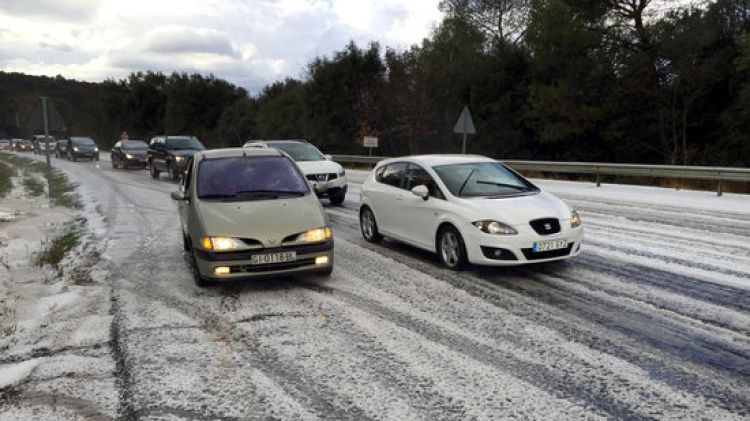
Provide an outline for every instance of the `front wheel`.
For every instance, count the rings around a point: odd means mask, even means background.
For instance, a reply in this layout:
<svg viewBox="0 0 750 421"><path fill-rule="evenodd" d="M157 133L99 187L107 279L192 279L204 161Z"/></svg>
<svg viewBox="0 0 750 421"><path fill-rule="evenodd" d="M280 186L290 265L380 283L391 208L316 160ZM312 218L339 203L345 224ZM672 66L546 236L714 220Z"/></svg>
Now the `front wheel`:
<svg viewBox="0 0 750 421"><path fill-rule="evenodd" d="M179 170L175 167L174 163L170 163L168 167L168 171L173 181L179 181L180 177L180 175Z"/></svg>
<svg viewBox="0 0 750 421"><path fill-rule="evenodd" d="M374 215L370 208L364 207L360 213L360 226L362 234L365 240L369 242L376 243L382 241L382 235L379 233L377 223Z"/></svg>
<svg viewBox="0 0 750 421"><path fill-rule="evenodd" d="M329 199L331 204L337 206L342 204L345 199L346 194L343 190L330 195L329 194Z"/></svg>
<svg viewBox="0 0 750 421"><path fill-rule="evenodd" d="M445 267L451 270L457 271L462 269L467 263L466 249L462 238L459 232L453 226L449 226L442 229L438 235L437 248L437 253L441 263Z"/></svg>
<svg viewBox="0 0 750 421"><path fill-rule="evenodd" d="M157 179L159 178L160 172L160 171L156 169L153 162L152 161L150 168L150 174L152 178Z"/></svg>

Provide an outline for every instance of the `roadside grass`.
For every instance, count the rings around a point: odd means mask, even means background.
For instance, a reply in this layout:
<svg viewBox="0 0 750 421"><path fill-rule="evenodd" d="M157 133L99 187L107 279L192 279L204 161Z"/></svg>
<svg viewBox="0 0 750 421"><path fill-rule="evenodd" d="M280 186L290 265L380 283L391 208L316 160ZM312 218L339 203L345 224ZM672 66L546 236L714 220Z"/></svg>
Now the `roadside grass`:
<svg viewBox="0 0 750 421"><path fill-rule="evenodd" d="M33 197L37 197L43 195L45 192L44 183L33 175L26 175L23 180L22 183L27 193L28 194Z"/></svg>
<svg viewBox="0 0 750 421"><path fill-rule="evenodd" d="M83 235L83 231L74 225L71 225L63 234L54 239L36 255L34 263L41 267L47 265L57 268L66 254L78 245L80 240Z"/></svg>
<svg viewBox="0 0 750 421"><path fill-rule="evenodd" d="M3 162L0 162L0 198L4 197L13 189L13 184L11 178L15 176L16 173L14 167L10 166Z"/></svg>
<svg viewBox="0 0 750 421"><path fill-rule="evenodd" d="M78 209L83 207L82 203L75 192L76 184L72 183L64 173L55 169L48 169L45 163L36 161L23 157L4 153L0 153L0 164L7 167L12 175L15 175L13 168L23 169L25 176L23 183L27 193L33 196L38 196L44 193L44 189L43 182L36 178L33 174L38 174L43 176L47 183L47 195L54 205ZM3 168L0 166L0 198L4 193L2 192L3 186ZM6 192L11 189L10 176L7 179L10 186Z"/></svg>

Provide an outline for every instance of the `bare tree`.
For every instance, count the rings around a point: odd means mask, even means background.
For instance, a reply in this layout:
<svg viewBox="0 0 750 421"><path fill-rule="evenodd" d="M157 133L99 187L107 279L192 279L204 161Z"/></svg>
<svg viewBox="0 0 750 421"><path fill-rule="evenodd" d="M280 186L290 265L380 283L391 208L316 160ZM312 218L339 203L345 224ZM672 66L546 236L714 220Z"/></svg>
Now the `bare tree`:
<svg viewBox="0 0 750 421"><path fill-rule="evenodd" d="M491 40L518 43L522 40L525 32L532 0L441 0L439 7L441 11L447 14L466 19L483 32Z"/></svg>

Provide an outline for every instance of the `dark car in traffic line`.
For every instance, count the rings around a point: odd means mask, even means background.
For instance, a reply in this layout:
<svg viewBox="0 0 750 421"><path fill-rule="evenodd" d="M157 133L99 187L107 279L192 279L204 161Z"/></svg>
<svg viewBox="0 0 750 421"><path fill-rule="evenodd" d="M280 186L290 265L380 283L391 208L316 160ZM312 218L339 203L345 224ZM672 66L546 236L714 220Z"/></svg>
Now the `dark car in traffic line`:
<svg viewBox="0 0 750 421"><path fill-rule="evenodd" d="M192 157L195 152L205 150L204 146L195 136L157 136L152 139L149 145L147 161L150 168L150 173L153 178L159 178L161 172L166 172L174 180L179 180L187 167L188 160Z"/></svg>
<svg viewBox="0 0 750 421"><path fill-rule="evenodd" d="M32 142L28 140L22 139L12 139L12 150L22 152L30 152L34 151L34 146Z"/></svg>
<svg viewBox="0 0 750 421"><path fill-rule="evenodd" d="M70 140L68 139L61 139L57 141L54 152L55 152L55 157L61 159L66 157L67 155L67 149L70 142Z"/></svg>
<svg viewBox="0 0 750 421"><path fill-rule="evenodd" d="M148 146L143 140L121 140L114 145L111 151L111 159L113 168L117 168L119 167L125 169L137 167L138 168L145 168L147 160L148 154L147 155Z"/></svg>
<svg viewBox="0 0 750 421"><path fill-rule="evenodd" d="M67 154L68 160L77 161L75 160L82 159L99 160L99 148L91 137L71 137L70 142L67 148Z"/></svg>

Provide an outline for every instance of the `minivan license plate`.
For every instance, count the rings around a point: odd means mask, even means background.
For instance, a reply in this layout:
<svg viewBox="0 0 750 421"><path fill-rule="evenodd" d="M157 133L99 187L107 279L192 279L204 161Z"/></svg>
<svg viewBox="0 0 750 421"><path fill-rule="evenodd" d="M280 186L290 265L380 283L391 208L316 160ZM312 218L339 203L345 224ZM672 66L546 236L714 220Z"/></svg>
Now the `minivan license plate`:
<svg viewBox="0 0 750 421"><path fill-rule="evenodd" d="M296 260L296 252L292 251L290 252L285 252L262 254L256 255L252 255L250 260L252 265L256 265L269 264L279 263L292 262Z"/></svg>
<svg viewBox="0 0 750 421"><path fill-rule="evenodd" d="M567 240L551 240L547 241L534 242L533 246L533 252L542 252L563 249L567 248L568 244Z"/></svg>

